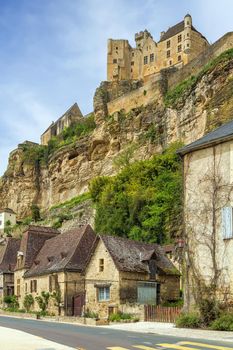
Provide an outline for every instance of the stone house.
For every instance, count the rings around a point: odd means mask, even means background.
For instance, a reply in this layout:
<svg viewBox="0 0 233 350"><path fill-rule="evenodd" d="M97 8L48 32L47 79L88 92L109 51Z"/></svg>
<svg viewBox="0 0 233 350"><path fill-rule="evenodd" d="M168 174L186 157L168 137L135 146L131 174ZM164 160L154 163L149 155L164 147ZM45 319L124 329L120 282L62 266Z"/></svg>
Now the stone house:
<svg viewBox="0 0 233 350"><path fill-rule="evenodd" d="M134 79L142 79L146 81L154 74L165 68L174 67L181 68L200 54L209 46L207 39L199 32L195 28L192 24L192 18L188 13L181 22L169 28L166 32L162 32L158 42L154 41L152 35L146 30L135 34L136 47L132 48L127 40L117 40L109 39L108 42L107 69L107 80L112 81Z"/></svg>
<svg viewBox="0 0 233 350"><path fill-rule="evenodd" d="M50 227L38 226L29 226L22 236L19 249L17 253L17 259L15 268L14 273L14 294L17 296L20 308L22 308L25 295L28 293L28 286L24 280L24 275L32 266L37 255L43 246L45 241L58 235L59 231Z"/></svg>
<svg viewBox="0 0 233 350"><path fill-rule="evenodd" d="M59 307L55 305L53 298L50 298L49 305L49 311L56 314L81 316L82 312L82 304L84 299L85 285L83 270L85 269L88 257L91 252L96 236L90 225L86 225L80 228L70 230L45 241L42 247L36 256L29 270L25 272L23 276L25 288L25 294L30 293L34 298L42 293L42 291L59 294ZM38 311L38 306L35 301L34 309Z"/></svg>
<svg viewBox="0 0 233 350"><path fill-rule="evenodd" d="M180 286L179 287L180 274L164 253L162 248L156 244L149 244L113 236L99 235L95 243L95 248L91 256L85 272L86 308L93 312L97 312L101 318L107 318L111 313L119 311L132 311L135 305L144 304L159 304L160 302L177 300L179 298Z"/></svg>
<svg viewBox="0 0 233 350"><path fill-rule="evenodd" d="M48 145L49 139L50 141L52 137L59 135L65 128L70 126L72 124L79 121L83 118L83 116L79 107L77 103L76 103L70 107L56 122L52 122L52 123L44 132L41 136L41 144L44 145Z"/></svg>
<svg viewBox="0 0 233 350"><path fill-rule="evenodd" d="M185 304L188 309L197 302L201 296L209 298L212 295L221 301L228 302L233 302L233 213L233 121L231 121L194 142L182 148L178 152L183 158L184 188L184 223L185 257L186 266L185 277Z"/></svg>
<svg viewBox="0 0 233 350"><path fill-rule="evenodd" d="M20 240L15 238L9 237L5 238L0 239L0 303L2 303L5 296L9 296L14 294L14 269L16 264L17 252L19 249L20 244Z"/></svg>
<svg viewBox="0 0 233 350"><path fill-rule="evenodd" d="M4 209L0 209L0 234L3 235L5 227L6 227L8 222L10 222L11 226L14 226L16 223L16 214L12 209L6 208Z"/></svg>

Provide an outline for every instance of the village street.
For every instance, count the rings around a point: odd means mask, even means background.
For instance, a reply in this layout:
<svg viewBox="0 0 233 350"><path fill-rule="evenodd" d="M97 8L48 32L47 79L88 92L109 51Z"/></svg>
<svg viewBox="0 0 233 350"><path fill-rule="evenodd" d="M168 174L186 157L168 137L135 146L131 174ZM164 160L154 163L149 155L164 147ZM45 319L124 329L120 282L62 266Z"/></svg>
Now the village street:
<svg viewBox="0 0 233 350"><path fill-rule="evenodd" d="M201 350L208 350L212 349L221 350L233 350L233 341L213 341L201 339L187 338L164 335L117 330L105 327L93 327L68 324L44 321L40 321L10 317L0 317L0 328L1 350L19 350L23 349L38 350L69 350L73 349L88 350L102 350L106 349L113 350L131 350L135 349L150 350L154 349ZM4 344L4 339L9 335L12 337ZM231 332L229 334L228 340L230 340ZM12 333L12 329L17 330ZM190 330L190 334L194 331ZM217 333L213 332L213 336ZM127 325L124 326L127 330ZM17 332L19 330L24 332Z"/></svg>

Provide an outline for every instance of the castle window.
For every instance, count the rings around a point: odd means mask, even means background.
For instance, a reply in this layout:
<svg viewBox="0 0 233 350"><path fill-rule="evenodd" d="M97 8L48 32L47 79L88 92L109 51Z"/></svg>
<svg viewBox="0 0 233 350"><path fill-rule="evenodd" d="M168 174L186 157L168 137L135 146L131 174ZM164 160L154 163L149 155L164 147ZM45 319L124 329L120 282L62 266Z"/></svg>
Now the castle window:
<svg viewBox="0 0 233 350"><path fill-rule="evenodd" d="M178 56L178 61L181 61L182 57L181 59L181 55Z"/></svg>
<svg viewBox="0 0 233 350"><path fill-rule="evenodd" d="M187 21L187 25L190 25L190 23L191 22Z"/></svg>
<svg viewBox="0 0 233 350"><path fill-rule="evenodd" d="M169 63L170 67L172 64L172 60L170 60Z"/></svg>
<svg viewBox="0 0 233 350"><path fill-rule="evenodd" d="M187 47L190 47L189 43L187 43Z"/></svg>
<svg viewBox="0 0 233 350"><path fill-rule="evenodd" d="M132 52L132 57L134 57L134 52Z"/></svg>
<svg viewBox="0 0 233 350"><path fill-rule="evenodd" d="M118 50L118 47L116 47L116 50Z"/></svg>
<svg viewBox="0 0 233 350"><path fill-rule="evenodd" d="M134 61L131 61L131 66L134 66Z"/></svg>
<svg viewBox="0 0 233 350"><path fill-rule="evenodd" d="M189 33L187 33L187 37L189 37Z"/></svg>
<svg viewBox="0 0 233 350"><path fill-rule="evenodd" d="M154 60L154 53L150 54L150 62L153 62Z"/></svg>
<svg viewBox="0 0 233 350"><path fill-rule="evenodd" d="M33 292L37 292L37 280L31 280L30 284L30 288L31 294Z"/></svg>
<svg viewBox="0 0 233 350"><path fill-rule="evenodd" d="M113 59L113 64L116 64L117 63L117 59Z"/></svg>
<svg viewBox="0 0 233 350"><path fill-rule="evenodd" d="M144 56L144 65L148 64L148 56Z"/></svg>
<svg viewBox="0 0 233 350"><path fill-rule="evenodd" d="M99 272L103 272L104 270L104 259L99 259Z"/></svg>
<svg viewBox="0 0 233 350"><path fill-rule="evenodd" d="M182 45L178 45L178 52L181 52L182 50Z"/></svg>
<svg viewBox="0 0 233 350"><path fill-rule="evenodd" d="M178 42L179 44L182 40L182 35L180 35L182 34L178 35Z"/></svg>
<svg viewBox="0 0 233 350"><path fill-rule="evenodd" d="M170 50L168 50L167 53L167 58L170 58L171 54Z"/></svg>
<svg viewBox="0 0 233 350"><path fill-rule="evenodd" d="M170 48L171 44L170 40L168 41L167 42L167 48Z"/></svg>

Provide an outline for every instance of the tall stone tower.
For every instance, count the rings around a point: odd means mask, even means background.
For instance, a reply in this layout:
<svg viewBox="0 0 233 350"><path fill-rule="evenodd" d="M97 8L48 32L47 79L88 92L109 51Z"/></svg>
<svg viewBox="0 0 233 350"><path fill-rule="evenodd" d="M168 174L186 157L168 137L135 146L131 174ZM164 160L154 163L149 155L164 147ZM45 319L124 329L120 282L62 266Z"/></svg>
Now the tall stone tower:
<svg viewBox="0 0 233 350"><path fill-rule="evenodd" d="M184 18L184 52L187 54L189 54L191 49L191 43L192 19L191 15L187 14Z"/></svg>

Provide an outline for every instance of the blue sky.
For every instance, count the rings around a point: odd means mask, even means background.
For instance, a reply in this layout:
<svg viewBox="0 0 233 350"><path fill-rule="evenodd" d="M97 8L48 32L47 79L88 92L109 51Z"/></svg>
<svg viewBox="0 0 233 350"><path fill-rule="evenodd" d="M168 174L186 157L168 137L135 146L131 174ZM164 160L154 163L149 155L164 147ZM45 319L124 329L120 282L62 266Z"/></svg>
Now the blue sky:
<svg viewBox="0 0 233 350"><path fill-rule="evenodd" d="M63 113L76 101L85 115L92 110L92 100L95 89L101 81L106 79L106 50L108 38L127 38L133 46L134 33L146 28L151 32L155 40L159 40L159 33L181 20L189 12L193 17L194 26L213 42L225 33L233 29L232 15L233 11L233 0L227 0L84 0L0 0L0 134L0 176L6 168L8 155L18 144L26 139L39 142L39 136L49 124Z"/></svg>

